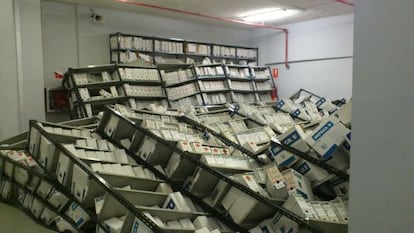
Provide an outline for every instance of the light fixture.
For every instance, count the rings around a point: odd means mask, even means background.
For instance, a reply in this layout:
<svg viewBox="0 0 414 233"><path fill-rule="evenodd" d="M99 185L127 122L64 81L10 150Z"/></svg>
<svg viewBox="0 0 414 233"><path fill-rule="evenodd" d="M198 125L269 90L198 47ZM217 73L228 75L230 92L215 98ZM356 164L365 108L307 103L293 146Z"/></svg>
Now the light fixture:
<svg viewBox="0 0 414 233"><path fill-rule="evenodd" d="M291 16L298 13L300 11L292 9L274 8L266 8L264 9L260 9L244 13L237 16L241 18L245 21L250 22L256 22L273 21Z"/></svg>

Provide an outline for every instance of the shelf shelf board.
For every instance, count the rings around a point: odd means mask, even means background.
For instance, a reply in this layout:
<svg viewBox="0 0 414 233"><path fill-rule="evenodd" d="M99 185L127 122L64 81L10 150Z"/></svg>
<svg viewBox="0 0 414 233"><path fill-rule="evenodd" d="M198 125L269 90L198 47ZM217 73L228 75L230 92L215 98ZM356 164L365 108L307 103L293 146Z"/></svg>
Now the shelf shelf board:
<svg viewBox="0 0 414 233"><path fill-rule="evenodd" d="M240 81L249 82L252 80L248 77L242 77L232 76L228 76L228 79L234 81Z"/></svg>
<svg viewBox="0 0 414 233"><path fill-rule="evenodd" d="M102 99L90 100L84 100L83 102L84 104L99 105L99 104L104 105L113 103L120 102L124 100L125 100L125 96L123 96L121 97L103 98Z"/></svg>
<svg viewBox="0 0 414 233"><path fill-rule="evenodd" d="M158 208L149 207L141 206L135 206L141 211L150 213L151 215L160 217L163 221L168 221L182 219L184 218L195 219L196 217L206 215L206 213L202 212L190 212L174 210L170 209Z"/></svg>
<svg viewBox="0 0 414 233"><path fill-rule="evenodd" d="M131 48L117 48L115 49L111 49L112 52L125 52L129 51L134 52L152 53L154 51L150 50L139 49Z"/></svg>
<svg viewBox="0 0 414 233"><path fill-rule="evenodd" d="M265 89L261 90L255 90L255 92L262 93L268 92L272 92L274 90L272 89Z"/></svg>
<svg viewBox="0 0 414 233"><path fill-rule="evenodd" d="M183 56L187 55L184 53L178 53L166 52L158 51L154 51L154 54L157 55L172 55Z"/></svg>
<svg viewBox="0 0 414 233"><path fill-rule="evenodd" d="M224 75L206 75L198 76L198 79L201 81L216 81L225 80L226 78L227 77L223 74Z"/></svg>
<svg viewBox="0 0 414 233"><path fill-rule="evenodd" d="M146 100L157 99L157 100L161 99L165 99L167 97L163 96L129 96L128 94L127 98L139 99Z"/></svg>
<svg viewBox="0 0 414 233"><path fill-rule="evenodd" d="M268 81L272 79L271 77L263 78L257 78L253 76L252 78L251 76L251 80L253 81L260 82Z"/></svg>
<svg viewBox="0 0 414 233"><path fill-rule="evenodd" d="M184 98L191 97L197 95L201 94L199 93L201 92L197 92L189 94L188 94L182 97L181 97L174 99L170 99L170 101L176 101Z"/></svg>
<svg viewBox="0 0 414 233"><path fill-rule="evenodd" d="M195 77L190 79L178 82L171 84L169 84L165 85L165 88L171 88L180 86L191 83L196 81Z"/></svg>
<svg viewBox="0 0 414 233"><path fill-rule="evenodd" d="M207 94L218 93L229 92L229 89L223 89L219 90L202 90L199 92Z"/></svg>
<svg viewBox="0 0 414 233"><path fill-rule="evenodd" d="M123 79L123 82L130 84L134 84L151 85L160 85L163 83L159 80L147 80L131 79Z"/></svg>
<svg viewBox="0 0 414 233"><path fill-rule="evenodd" d="M121 85L121 82L118 80L115 80L111 81L107 81L99 82L84 84L77 84L75 85L79 88L101 88L113 86Z"/></svg>
<svg viewBox="0 0 414 233"><path fill-rule="evenodd" d="M199 67L210 67L217 66L221 66L224 64L220 63L213 63L211 64L198 64L194 66Z"/></svg>
<svg viewBox="0 0 414 233"><path fill-rule="evenodd" d="M231 91L241 93L253 93L256 91L252 90L244 90L232 89L228 89Z"/></svg>
<svg viewBox="0 0 414 233"><path fill-rule="evenodd" d="M188 53L183 53L188 56L204 57L211 57L211 55L207 54L202 54Z"/></svg>

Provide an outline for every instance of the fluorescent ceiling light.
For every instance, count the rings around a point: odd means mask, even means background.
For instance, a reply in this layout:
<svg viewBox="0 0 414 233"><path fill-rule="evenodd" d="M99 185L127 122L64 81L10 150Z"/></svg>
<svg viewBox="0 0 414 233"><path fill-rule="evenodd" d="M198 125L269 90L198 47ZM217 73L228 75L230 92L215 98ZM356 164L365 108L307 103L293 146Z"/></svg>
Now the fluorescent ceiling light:
<svg viewBox="0 0 414 233"><path fill-rule="evenodd" d="M239 17L248 22L257 22L270 21L277 20L279 19L288 17L293 15L299 12L298 10L289 9L275 8L264 8L266 9L261 9L244 13L239 15Z"/></svg>

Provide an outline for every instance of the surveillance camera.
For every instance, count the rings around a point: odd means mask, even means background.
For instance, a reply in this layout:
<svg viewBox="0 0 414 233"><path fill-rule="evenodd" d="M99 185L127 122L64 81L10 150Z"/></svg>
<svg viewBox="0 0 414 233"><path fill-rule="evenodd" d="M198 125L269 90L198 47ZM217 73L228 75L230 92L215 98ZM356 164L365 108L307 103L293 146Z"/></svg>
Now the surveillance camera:
<svg viewBox="0 0 414 233"><path fill-rule="evenodd" d="M90 17L91 17L92 21L96 23L103 23L104 21L104 17L101 15L95 14L97 13L92 13Z"/></svg>

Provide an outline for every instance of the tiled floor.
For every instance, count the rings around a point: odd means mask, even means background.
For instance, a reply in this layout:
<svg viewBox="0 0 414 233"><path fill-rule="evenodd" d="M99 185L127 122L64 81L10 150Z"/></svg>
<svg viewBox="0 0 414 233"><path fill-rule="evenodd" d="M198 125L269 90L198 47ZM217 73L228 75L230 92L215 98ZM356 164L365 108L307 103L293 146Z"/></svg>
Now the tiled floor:
<svg viewBox="0 0 414 233"><path fill-rule="evenodd" d="M45 228L41 226L35 222L21 210L2 203L0 203L0 233L55 233L55 232Z"/></svg>

